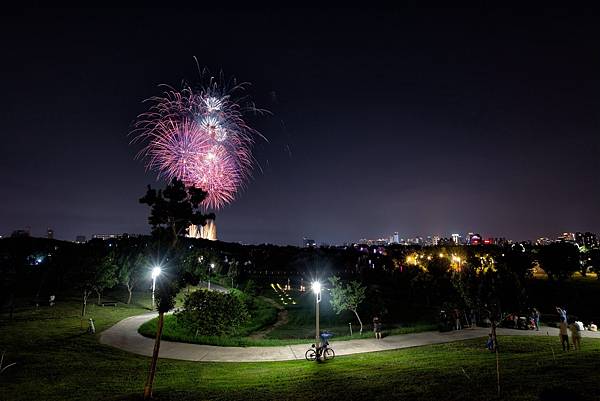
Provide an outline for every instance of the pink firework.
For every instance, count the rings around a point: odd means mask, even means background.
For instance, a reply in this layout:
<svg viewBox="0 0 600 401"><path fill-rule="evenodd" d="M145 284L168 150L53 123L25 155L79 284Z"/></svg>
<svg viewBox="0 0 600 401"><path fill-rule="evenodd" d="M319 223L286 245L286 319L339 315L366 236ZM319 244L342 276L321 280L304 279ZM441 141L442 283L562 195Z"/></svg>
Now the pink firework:
<svg viewBox="0 0 600 401"><path fill-rule="evenodd" d="M186 85L179 91L169 88L162 97L154 97L148 100L153 103L149 111L140 115L136 124L134 143L141 140L145 145L138 155L146 160L146 167L157 172L159 177L170 179L177 178L181 180L187 185L198 187L208 192L207 198L204 202L205 209L218 209L234 200L237 193L247 180L254 163L252 148L255 136L261 136L244 122L243 116L246 111L259 111L252 107L246 109L232 98L232 93L245 89L245 85L235 85L230 89L211 78L206 86L197 91Z"/></svg>

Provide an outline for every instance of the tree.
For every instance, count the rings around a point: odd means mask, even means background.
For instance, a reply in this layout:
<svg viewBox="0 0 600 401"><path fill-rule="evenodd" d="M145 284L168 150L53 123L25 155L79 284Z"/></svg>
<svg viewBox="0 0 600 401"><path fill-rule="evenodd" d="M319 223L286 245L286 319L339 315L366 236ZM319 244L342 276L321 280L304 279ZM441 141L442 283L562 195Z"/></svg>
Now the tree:
<svg viewBox="0 0 600 401"><path fill-rule="evenodd" d="M595 272L597 275L597 279L599 279L600 281L600 250L599 248L595 248L588 251L586 256L587 262L586 260L586 265L591 268L591 270Z"/></svg>
<svg viewBox="0 0 600 401"><path fill-rule="evenodd" d="M144 399L151 399L164 321L164 314L175 306L175 297L179 290L182 266L177 259L185 256L185 251L177 252L178 239L185 235L190 224L205 225L208 218L214 219L214 214L203 215L199 207L206 197L208 193L198 188L186 187L181 180L173 179L164 190L154 190L149 185L145 196L140 199L140 203L146 204L151 208L149 222L152 228L152 235L156 241L157 251L169 265L169 271L165 271L157 279L155 293L157 310L159 314L155 343L148 376L144 389ZM165 250L160 247L168 244Z"/></svg>
<svg viewBox="0 0 600 401"><path fill-rule="evenodd" d="M72 281L82 294L82 306L81 317L85 316L88 298L94 291L101 292L105 287L110 285L114 277L110 272L108 274L105 270L107 262L107 253L102 241L95 242L93 241L85 245L78 246L74 253L65 255L65 263L72 265L69 269Z"/></svg>
<svg viewBox="0 0 600 401"><path fill-rule="evenodd" d="M176 245L178 238L186 234L188 229L192 225L205 225L208 219L214 220L215 216L213 213L205 215L200 211L200 205L206 197L208 193L201 189L193 187L187 187L178 179L174 178L171 183L167 185L165 189L156 191L149 185L145 196L140 199L140 203L148 205L151 209L150 215L148 221L152 228L152 233L154 237L170 239L172 248Z"/></svg>
<svg viewBox="0 0 600 401"><path fill-rule="evenodd" d="M127 288L128 292L128 297L127 304L130 304L132 299L132 293L143 276L146 269L145 268L148 264L148 259L143 249L138 246L130 246L121 250L115 262L118 267L118 276L119 282Z"/></svg>
<svg viewBox="0 0 600 401"><path fill-rule="evenodd" d="M570 277L575 272L580 270L580 265L579 250L576 245L564 242L557 242L542 247L539 251L538 257L540 265L550 278L558 278L560 281Z"/></svg>
<svg viewBox="0 0 600 401"><path fill-rule="evenodd" d="M101 305L101 296L105 289L114 287L118 283L117 272L117 267L114 262L114 255L106 255L96 267L94 273L92 289L97 293L97 304Z"/></svg>
<svg viewBox="0 0 600 401"><path fill-rule="evenodd" d="M344 286L341 282L340 278L336 276L328 278L332 286L330 293L331 298L330 301L334 311L338 314L345 310L352 311L356 316L359 322L361 336L363 329L363 324L357 311L359 306L366 298L365 294L366 288L357 281L352 281Z"/></svg>
<svg viewBox="0 0 600 401"><path fill-rule="evenodd" d="M234 283L236 279L237 280L241 273L240 263L236 260L234 258L229 264L227 275L231 280L231 287L234 287Z"/></svg>

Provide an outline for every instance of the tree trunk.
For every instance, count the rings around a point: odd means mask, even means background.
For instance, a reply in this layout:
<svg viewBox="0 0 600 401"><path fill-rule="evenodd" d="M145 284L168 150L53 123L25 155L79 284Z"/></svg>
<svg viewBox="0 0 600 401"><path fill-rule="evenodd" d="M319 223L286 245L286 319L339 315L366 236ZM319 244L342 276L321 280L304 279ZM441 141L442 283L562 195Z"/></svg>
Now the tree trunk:
<svg viewBox="0 0 600 401"><path fill-rule="evenodd" d="M144 392L144 399L146 400L152 398L152 391L153 383L156 371L156 368L160 345L164 321L164 312L159 312L159 318L157 327L157 331L153 353L150 368L148 377L145 385Z"/></svg>
<svg viewBox="0 0 600 401"><path fill-rule="evenodd" d="M81 317L85 316L87 303L87 299L89 295L89 292L85 290L84 289L83 295L82 312Z"/></svg>
<svg viewBox="0 0 600 401"><path fill-rule="evenodd" d="M360 333L362 336L363 328L363 324L358 314L356 309L351 310L354 312L359 322L360 326Z"/></svg>
<svg viewBox="0 0 600 401"><path fill-rule="evenodd" d="M127 302L128 306L131 302L132 296L132 290L133 288L129 285L127 285L128 294L128 298Z"/></svg>
<svg viewBox="0 0 600 401"><path fill-rule="evenodd" d="M97 304L100 305L101 305L101 292L98 290L96 290L97 296Z"/></svg>
<svg viewBox="0 0 600 401"><path fill-rule="evenodd" d="M13 320L14 310L14 300L15 296L14 292L11 292L10 296L9 307L9 321L11 321Z"/></svg>

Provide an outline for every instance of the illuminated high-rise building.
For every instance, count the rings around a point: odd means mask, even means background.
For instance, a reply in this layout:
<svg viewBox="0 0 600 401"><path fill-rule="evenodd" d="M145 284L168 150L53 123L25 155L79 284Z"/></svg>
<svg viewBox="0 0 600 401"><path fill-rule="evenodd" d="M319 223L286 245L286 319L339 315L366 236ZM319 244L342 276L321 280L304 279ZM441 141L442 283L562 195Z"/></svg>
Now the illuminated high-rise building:
<svg viewBox="0 0 600 401"><path fill-rule="evenodd" d="M452 240L454 243L454 244L458 245L460 240L460 235L456 233L452 234L451 233Z"/></svg>
<svg viewBox="0 0 600 401"><path fill-rule="evenodd" d="M191 225L188 229L188 237L200 239L205 239L213 241L217 241L217 229L215 221L211 219L207 219L205 226L197 225Z"/></svg>

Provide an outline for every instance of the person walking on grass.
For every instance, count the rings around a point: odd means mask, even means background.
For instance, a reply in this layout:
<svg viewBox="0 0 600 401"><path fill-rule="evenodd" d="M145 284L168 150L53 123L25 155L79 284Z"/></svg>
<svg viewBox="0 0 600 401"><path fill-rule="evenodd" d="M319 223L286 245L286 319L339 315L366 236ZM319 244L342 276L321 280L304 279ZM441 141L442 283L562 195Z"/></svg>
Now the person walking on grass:
<svg viewBox="0 0 600 401"><path fill-rule="evenodd" d="M581 338L582 337L581 332L581 326L578 324L581 322L574 322L568 326L571 332L571 337L574 349L576 350L580 350Z"/></svg>
<svg viewBox="0 0 600 401"><path fill-rule="evenodd" d="M563 307L563 308L556 306L555 308L556 310L559 315L561 321L563 321L567 322L567 312L566 308Z"/></svg>
<svg viewBox="0 0 600 401"><path fill-rule="evenodd" d="M560 337L563 350L563 351L567 351L570 350L569 338L568 333L568 326L566 321L562 320L560 321L559 327Z"/></svg>

